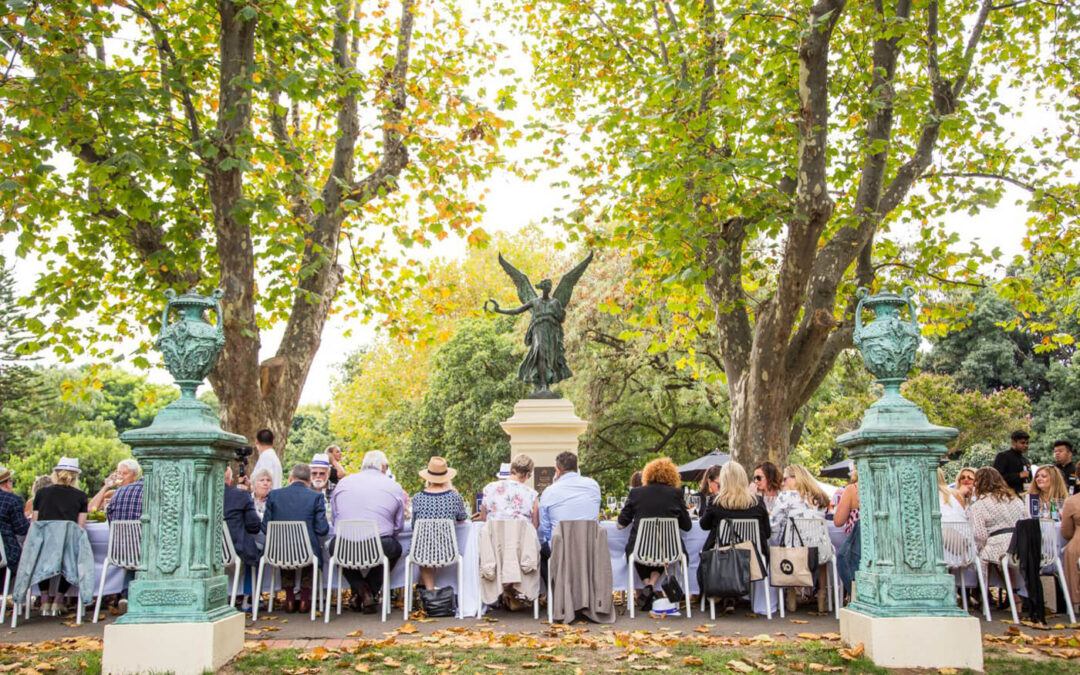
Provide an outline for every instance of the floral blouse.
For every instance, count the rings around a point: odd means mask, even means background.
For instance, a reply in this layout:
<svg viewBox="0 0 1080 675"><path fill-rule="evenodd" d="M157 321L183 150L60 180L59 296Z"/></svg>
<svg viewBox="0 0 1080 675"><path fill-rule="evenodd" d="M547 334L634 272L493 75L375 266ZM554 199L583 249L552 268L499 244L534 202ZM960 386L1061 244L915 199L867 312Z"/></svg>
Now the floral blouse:
<svg viewBox="0 0 1080 675"><path fill-rule="evenodd" d="M538 495L537 491L526 485L517 481L507 479L490 483L484 488L482 504L487 511L487 519L515 519L532 520L533 508Z"/></svg>
<svg viewBox="0 0 1080 675"><path fill-rule="evenodd" d="M795 490L784 490L779 493L770 515L770 524L774 539L780 542L788 542L785 537L788 523L791 519L800 518L822 518L825 510L808 503Z"/></svg>

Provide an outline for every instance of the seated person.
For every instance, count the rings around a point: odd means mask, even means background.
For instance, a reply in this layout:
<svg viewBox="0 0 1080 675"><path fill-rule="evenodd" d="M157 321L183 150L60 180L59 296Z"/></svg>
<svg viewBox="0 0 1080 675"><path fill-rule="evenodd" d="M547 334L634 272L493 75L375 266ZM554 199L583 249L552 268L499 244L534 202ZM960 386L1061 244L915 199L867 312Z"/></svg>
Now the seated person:
<svg viewBox="0 0 1080 675"><path fill-rule="evenodd" d="M322 495L310 489L310 468L305 464L295 464L289 474L289 486L270 491L267 499L261 529L265 534L269 523L277 521L304 521L313 551L322 566L323 551L319 538L329 534L329 525L326 518L325 503ZM310 610L310 592L312 580L312 567L306 567L301 570L300 580L301 590L298 605L294 591L297 569L280 569L281 582L286 594L286 612L306 612Z"/></svg>

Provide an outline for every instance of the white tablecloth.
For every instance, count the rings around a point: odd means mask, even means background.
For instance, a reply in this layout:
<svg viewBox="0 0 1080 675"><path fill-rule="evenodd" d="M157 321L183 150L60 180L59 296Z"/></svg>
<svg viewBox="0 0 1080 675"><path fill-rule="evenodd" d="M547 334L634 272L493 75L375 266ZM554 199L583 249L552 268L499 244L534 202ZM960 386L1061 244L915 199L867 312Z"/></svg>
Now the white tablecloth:
<svg viewBox="0 0 1080 675"><path fill-rule="evenodd" d="M625 591L627 585L628 563L625 551L629 538L630 528L618 530L615 522L607 521L600 524L607 532L612 569L614 590ZM700 526L698 521L694 519L691 529L681 534L688 560L689 588L686 592L691 595L700 593L697 575L701 553L708 535ZM779 592L776 588L768 587L763 583L753 583L752 588L753 595L752 606L754 611L763 615L767 613L766 592L768 592L772 611L778 611ZM641 580L634 575L635 588L642 588ZM681 576L678 582L682 583Z"/></svg>

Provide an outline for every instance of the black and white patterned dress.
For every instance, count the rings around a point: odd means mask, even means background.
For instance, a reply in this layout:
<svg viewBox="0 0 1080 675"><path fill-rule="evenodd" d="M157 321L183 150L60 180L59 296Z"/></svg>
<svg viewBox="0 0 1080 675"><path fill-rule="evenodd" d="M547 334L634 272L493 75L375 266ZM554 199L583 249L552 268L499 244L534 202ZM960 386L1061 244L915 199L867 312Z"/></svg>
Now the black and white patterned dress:
<svg viewBox="0 0 1080 675"><path fill-rule="evenodd" d="M434 493L423 490L412 497L411 504L412 524L418 519L450 519L462 522L467 517L462 497L457 491L449 490L444 492Z"/></svg>

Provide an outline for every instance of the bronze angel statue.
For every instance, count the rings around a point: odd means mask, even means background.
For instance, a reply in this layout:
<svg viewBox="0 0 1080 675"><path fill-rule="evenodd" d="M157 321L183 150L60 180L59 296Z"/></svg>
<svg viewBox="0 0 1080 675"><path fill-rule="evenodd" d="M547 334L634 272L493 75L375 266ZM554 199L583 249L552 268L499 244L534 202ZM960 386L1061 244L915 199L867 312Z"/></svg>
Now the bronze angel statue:
<svg viewBox="0 0 1080 675"><path fill-rule="evenodd" d="M529 350L519 368L519 380L535 385L531 398L555 398L549 386L569 378L572 374L566 362L563 341L563 330L562 325L574 288L593 258L591 251L588 257L563 276L553 291L551 279L543 279L534 286L542 293L539 297L527 276L514 267L499 254L499 263L514 282L522 306L507 310L501 309L495 300L488 300L484 305L485 309L506 315L516 315L531 311L531 320L525 336L525 343Z"/></svg>

